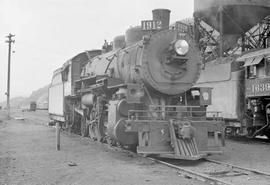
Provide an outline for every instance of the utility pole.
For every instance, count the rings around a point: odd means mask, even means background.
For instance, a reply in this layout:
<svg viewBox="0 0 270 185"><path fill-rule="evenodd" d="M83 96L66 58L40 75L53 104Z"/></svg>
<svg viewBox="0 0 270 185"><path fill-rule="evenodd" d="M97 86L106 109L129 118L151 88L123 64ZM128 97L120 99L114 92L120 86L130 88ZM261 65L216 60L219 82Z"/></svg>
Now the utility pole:
<svg viewBox="0 0 270 185"><path fill-rule="evenodd" d="M219 21L220 36L220 43L219 54L222 59L223 55L223 36L224 32L223 28L224 30L223 25L223 6L221 1L219 1L219 11L218 9L219 15L219 19L220 23Z"/></svg>
<svg viewBox="0 0 270 185"><path fill-rule="evenodd" d="M10 70L11 54L11 44L15 42L15 40L12 40L12 36L13 37L16 35L12 35L11 33L7 36L5 36L9 39L5 41L8 43L8 69L7 84L7 93L6 91L7 99L7 118L10 119Z"/></svg>

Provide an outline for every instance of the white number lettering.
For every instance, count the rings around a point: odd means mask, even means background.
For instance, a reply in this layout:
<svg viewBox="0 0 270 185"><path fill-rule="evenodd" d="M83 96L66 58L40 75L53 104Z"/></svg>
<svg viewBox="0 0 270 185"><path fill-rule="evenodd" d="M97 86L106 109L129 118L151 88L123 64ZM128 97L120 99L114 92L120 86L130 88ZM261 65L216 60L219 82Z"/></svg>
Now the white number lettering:
<svg viewBox="0 0 270 185"><path fill-rule="evenodd" d="M270 84L268 83L264 86L266 86L265 89L267 91L269 91L270 89Z"/></svg>
<svg viewBox="0 0 270 185"><path fill-rule="evenodd" d="M265 87L264 89L265 85L266 84L259 84L259 91L261 92L265 91Z"/></svg>
<svg viewBox="0 0 270 185"><path fill-rule="evenodd" d="M163 28L162 27L162 22L160 21L155 22L157 23L157 24L156 28L159 29Z"/></svg>
<svg viewBox="0 0 270 185"><path fill-rule="evenodd" d="M254 88L256 92L259 92L259 85L257 83Z"/></svg>

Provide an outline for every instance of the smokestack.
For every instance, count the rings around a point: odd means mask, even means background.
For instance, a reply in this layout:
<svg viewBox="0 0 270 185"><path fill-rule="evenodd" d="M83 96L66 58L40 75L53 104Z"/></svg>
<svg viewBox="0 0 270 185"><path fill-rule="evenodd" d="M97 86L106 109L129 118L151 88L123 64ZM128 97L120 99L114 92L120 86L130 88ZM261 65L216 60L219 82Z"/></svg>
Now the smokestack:
<svg viewBox="0 0 270 185"><path fill-rule="evenodd" d="M168 9L155 9L153 10L152 11L153 19L154 21L159 20L162 22L162 29L167 29L169 28L170 20L170 12L172 12Z"/></svg>

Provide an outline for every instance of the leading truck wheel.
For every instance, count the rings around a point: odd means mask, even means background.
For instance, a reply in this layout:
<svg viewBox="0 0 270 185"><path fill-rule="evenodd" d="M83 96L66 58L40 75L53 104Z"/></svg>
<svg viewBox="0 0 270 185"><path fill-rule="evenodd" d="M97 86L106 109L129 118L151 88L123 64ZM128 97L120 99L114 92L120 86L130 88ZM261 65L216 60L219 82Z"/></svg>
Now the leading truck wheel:
<svg viewBox="0 0 270 185"><path fill-rule="evenodd" d="M88 124L86 123L86 119L83 115L81 118L81 134L83 137L87 137L89 134Z"/></svg>

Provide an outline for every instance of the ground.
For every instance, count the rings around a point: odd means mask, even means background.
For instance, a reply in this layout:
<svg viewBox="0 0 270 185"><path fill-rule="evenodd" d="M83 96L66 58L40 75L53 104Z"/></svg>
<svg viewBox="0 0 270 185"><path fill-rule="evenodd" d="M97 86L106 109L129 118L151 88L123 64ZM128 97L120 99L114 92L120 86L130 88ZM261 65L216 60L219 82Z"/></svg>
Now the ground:
<svg viewBox="0 0 270 185"><path fill-rule="evenodd" d="M47 126L47 118L41 117L38 112L34 114L26 113L12 117L14 118L6 122L2 111L2 118L0 122L0 185L71 185L84 185L88 184L95 185L153 185L199 185L204 183L182 177L175 170L153 162L137 155L133 155L127 152L111 148L107 145L97 143L75 135L64 133L61 134L61 151L56 151L55 134L55 128ZM18 120L22 116L27 117L26 114L32 119Z"/></svg>
<svg viewBox="0 0 270 185"><path fill-rule="evenodd" d="M89 184L94 185L142 185L193 185L200 185L205 183L182 177L175 170L148 160L144 158L125 151L112 148L107 145L101 144L79 136L61 132L61 150L56 152L55 131L55 127L46 126L49 120L46 112L39 111L37 112L20 112L13 113L13 119L9 121L5 121L3 112L0 112L0 185L81 185ZM270 163L268 162L270 150L270 142L261 143L256 141L244 140L227 140L226 145L223 149L224 153L220 155L209 156L209 158L245 167L259 170L270 173ZM25 120L20 120L20 118L25 118Z"/></svg>
<svg viewBox="0 0 270 185"><path fill-rule="evenodd" d="M226 145L223 149L224 153L221 155L217 155L209 157L210 159L214 159L220 161L244 167L262 171L270 174L270 164L269 160L270 148L270 144L268 140L266 143L255 142L251 141L242 141L242 139L232 139L226 141Z"/></svg>

